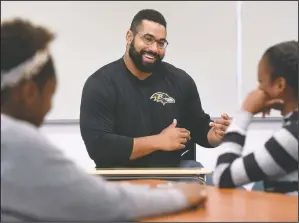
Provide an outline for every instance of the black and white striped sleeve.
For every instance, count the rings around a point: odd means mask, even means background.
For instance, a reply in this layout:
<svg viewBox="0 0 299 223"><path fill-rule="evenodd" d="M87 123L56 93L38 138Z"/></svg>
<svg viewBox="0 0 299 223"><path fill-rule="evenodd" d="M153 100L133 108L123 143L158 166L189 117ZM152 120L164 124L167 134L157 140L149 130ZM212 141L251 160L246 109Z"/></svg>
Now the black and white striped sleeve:
<svg viewBox="0 0 299 223"><path fill-rule="evenodd" d="M256 149L251 153L245 156L242 156L242 150L245 144L246 132L252 117L252 115L246 112L242 111L235 116L224 137L223 141L219 147L221 152L218 158L215 171L213 175L213 181L215 185L224 188L233 188L252 182L263 180L267 178L279 177L285 175L298 169L298 145L296 126L286 126L278 131L263 145Z"/></svg>

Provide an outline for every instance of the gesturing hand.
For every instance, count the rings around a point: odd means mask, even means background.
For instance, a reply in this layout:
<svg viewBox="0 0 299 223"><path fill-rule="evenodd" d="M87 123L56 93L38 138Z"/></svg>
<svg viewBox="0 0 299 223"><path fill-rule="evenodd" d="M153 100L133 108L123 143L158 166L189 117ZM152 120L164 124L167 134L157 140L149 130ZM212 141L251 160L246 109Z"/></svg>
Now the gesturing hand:
<svg viewBox="0 0 299 223"><path fill-rule="evenodd" d="M161 132L157 137L158 144L160 149L166 151L172 151L181 149L185 148L185 143L189 140L191 139L190 134L190 133L187 129L183 128L178 128L176 127L177 123L177 119L174 119L172 124L170 125Z"/></svg>
<svg viewBox="0 0 299 223"><path fill-rule="evenodd" d="M225 113L221 115L221 119L218 119L213 122L209 123L211 124L209 125L213 127L213 130L218 138L222 138L225 134L226 129L227 129L231 122L231 118Z"/></svg>

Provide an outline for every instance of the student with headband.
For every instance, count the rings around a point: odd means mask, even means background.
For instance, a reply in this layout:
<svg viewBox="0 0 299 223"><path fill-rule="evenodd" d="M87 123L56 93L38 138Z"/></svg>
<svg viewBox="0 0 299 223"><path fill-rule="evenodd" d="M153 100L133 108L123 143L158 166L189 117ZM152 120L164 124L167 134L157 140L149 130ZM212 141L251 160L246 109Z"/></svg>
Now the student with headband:
<svg viewBox="0 0 299 223"><path fill-rule="evenodd" d="M70 160L65 157L63 153L49 142L39 131L39 127L43 122L45 116L51 108L51 100L56 88L56 74L52 57L48 47L53 38L53 34L43 27L35 26L28 22L19 19L1 23L1 220L6 221L106 221L125 221L153 215L164 214L188 208L201 203L206 199L205 191L200 184L192 184L176 185L172 188L164 189L151 189L141 186L107 182L100 177L89 175Z"/></svg>

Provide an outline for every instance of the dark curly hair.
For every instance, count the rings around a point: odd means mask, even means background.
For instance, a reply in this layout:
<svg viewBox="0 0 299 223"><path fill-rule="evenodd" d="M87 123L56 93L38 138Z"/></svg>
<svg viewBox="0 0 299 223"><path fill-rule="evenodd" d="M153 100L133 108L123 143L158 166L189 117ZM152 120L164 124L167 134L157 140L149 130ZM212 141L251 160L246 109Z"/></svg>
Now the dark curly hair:
<svg viewBox="0 0 299 223"><path fill-rule="evenodd" d="M17 18L12 20L2 22L1 25L1 74L3 71L7 71L15 67L24 62L28 59L34 56L37 51L45 49L54 38L54 35L50 31L43 27L34 25L28 21ZM36 82L39 88L42 89L49 78L55 76L55 71L53 61L51 57L48 61L43 67L38 74L31 79ZM1 105L5 101L9 94L12 88L7 88L1 89Z"/></svg>

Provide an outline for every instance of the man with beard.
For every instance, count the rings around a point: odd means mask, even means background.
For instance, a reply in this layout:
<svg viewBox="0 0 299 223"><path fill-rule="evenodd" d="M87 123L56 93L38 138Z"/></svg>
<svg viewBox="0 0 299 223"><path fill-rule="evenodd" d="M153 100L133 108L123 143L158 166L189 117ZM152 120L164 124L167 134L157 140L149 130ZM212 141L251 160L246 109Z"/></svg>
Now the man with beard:
<svg viewBox="0 0 299 223"><path fill-rule="evenodd" d="M166 39L166 21L162 14L154 10L145 9L136 14L126 35L127 44L125 55L120 59L102 67L89 77L84 86L81 103L80 120L81 134L90 157L94 160L97 168L126 167L179 167L182 163L182 154L188 150L194 149L194 142L204 147L214 147L219 144L226 129L230 123L230 119L227 114L222 115L222 119L211 121L210 116L203 111L196 86L192 78L184 71L168 63L162 61L168 43ZM191 166L202 166L194 161Z"/></svg>
<svg viewBox="0 0 299 223"><path fill-rule="evenodd" d="M195 207L205 202L207 195L206 189L197 183L175 184L167 188L151 188L140 185L133 185L126 183L115 183L107 182L103 178L89 174L64 155L62 151L47 140L39 130L47 113L51 108L52 100L57 84L55 65L50 49L50 45L55 35L44 27L32 24L28 21L19 19L1 21L1 222L43 222L112 222L116 221L125 222L147 217L167 214L173 212Z"/></svg>

